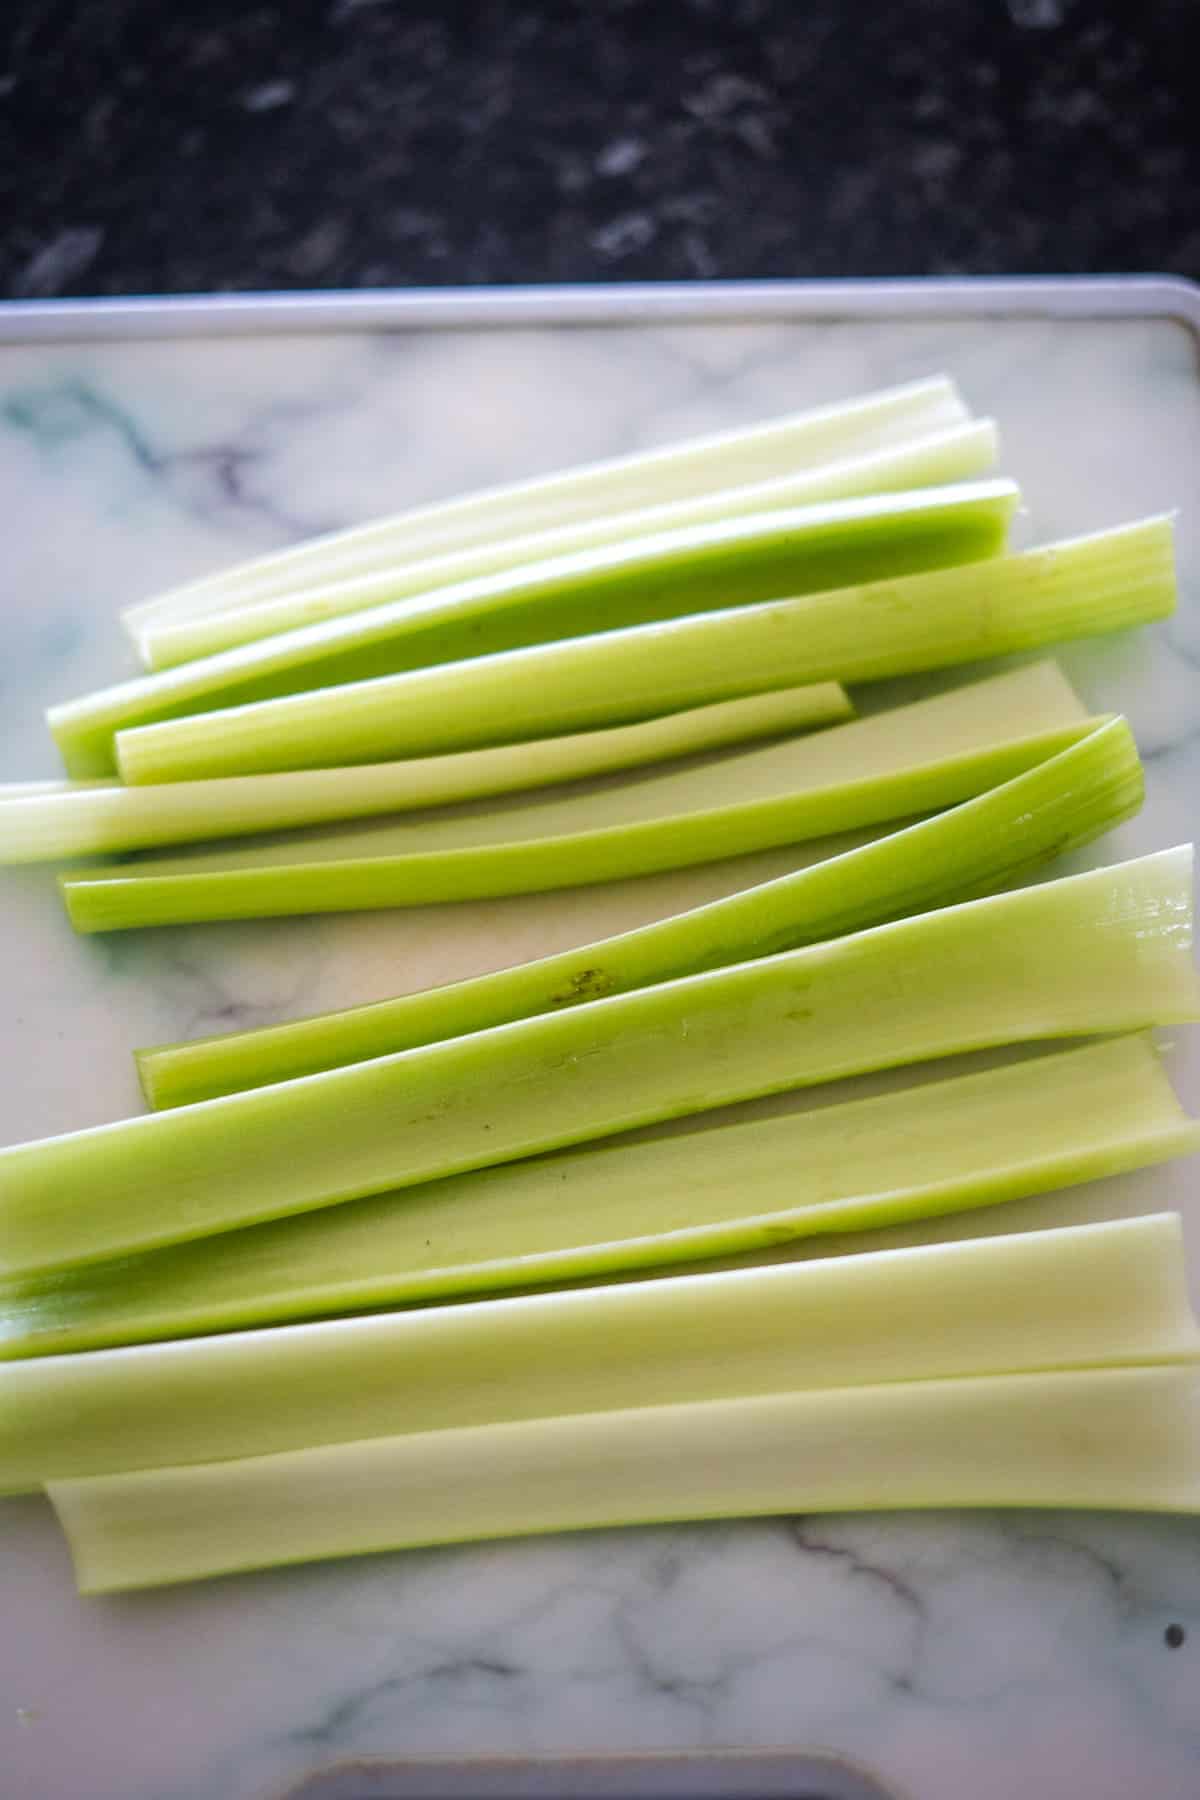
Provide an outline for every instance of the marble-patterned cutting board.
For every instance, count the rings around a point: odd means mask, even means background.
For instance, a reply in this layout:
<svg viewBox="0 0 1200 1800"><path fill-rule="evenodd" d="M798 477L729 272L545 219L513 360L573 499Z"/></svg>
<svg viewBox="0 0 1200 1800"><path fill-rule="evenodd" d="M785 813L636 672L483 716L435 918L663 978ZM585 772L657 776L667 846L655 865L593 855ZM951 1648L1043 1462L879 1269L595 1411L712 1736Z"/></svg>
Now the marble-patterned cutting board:
<svg viewBox="0 0 1200 1800"><path fill-rule="evenodd" d="M789 1747L848 1756L894 1791L930 1800L1194 1800L1200 1792L1200 1521L1053 1514L829 1517L634 1531L381 1557L109 1600L80 1601L46 1504L0 1502L0 1797L4 1800L259 1800L323 1768L366 1756ZM1148 763L1148 806L1092 862L1192 839L1200 810L1200 298L1181 286L1109 283L1071 290L1017 285L626 294L137 310L11 308L0 320L0 603L3 621L0 781L55 773L42 707L132 670L115 621L119 605L237 558L436 495L681 436L947 369L1004 430L1003 469L1023 482L1032 541L1178 507L1183 610L1167 629L1063 656L1090 703L1129 712ZM71 1129L137 1110L131 1046L348 1004L476 972L674 909L790 865L779 853L679 877L470 907L73 938L46 870L0 874L0 1142ZM999 1209L937 1229L991 1232L1172 1207L1184 1210L1200 1300L1200 1211L1193 1163ZM1194 1111L1200 1106L1199 1034L1178 1033L1172 1068Z"/></svg>

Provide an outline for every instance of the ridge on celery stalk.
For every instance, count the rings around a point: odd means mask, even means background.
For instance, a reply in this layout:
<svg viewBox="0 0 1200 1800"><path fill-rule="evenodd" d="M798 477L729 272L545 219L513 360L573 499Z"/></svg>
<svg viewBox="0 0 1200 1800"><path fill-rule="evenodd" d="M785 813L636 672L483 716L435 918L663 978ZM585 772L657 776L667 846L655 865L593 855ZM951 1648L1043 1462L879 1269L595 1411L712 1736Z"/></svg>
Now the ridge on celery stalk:
<svg viewBox="0 0 1200 1800"><path fill-rule="evenodd" d="M1005 1043L1129 1030L1200 1016L1200 987L1192 961L1191 846L874 928L846 937L270 1087L0 1151L0 1273L11 1277L43 1273L327 1205L696 1112L727 1102Z"/></svg>

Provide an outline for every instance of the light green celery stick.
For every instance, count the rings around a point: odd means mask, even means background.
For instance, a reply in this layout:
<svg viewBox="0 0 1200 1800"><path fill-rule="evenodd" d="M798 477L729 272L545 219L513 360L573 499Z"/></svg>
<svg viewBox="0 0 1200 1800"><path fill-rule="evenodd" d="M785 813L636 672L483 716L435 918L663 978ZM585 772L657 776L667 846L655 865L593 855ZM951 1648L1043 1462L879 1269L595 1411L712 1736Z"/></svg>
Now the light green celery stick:
<svg viewBox="0 0 1200 1800"><path fill-rule="evenodd" d="M775 686L827 680L866 681L966 662L1147 623L1170 614L1176 601L1171 522L1165 518L992 561L588 637L121 730L116 747L122 775L130 782L156 782L410 755L589 726Z"/></svg>
<svg viewBox="0 0 1200 1800"><path fill-rule="evenodd" d="M894 446L917 436L963 424L969 415L952 380L937 376L848 401L787 415L752 425L468 494L327 535L208 576L126 610L121 617L134 634L149 621L191 617L313 583L565 524L713 491Z"/></svg>
<svg viewBox="0 0 1200 1800"><path fill-rule="evenodd" d="M90 1594L198 1579L234 1571L416 1546L665 1521L822 1512L975 1507L1063 1507L1190 1513L1200 1510L1200 1376L1190 1364L1004 1375L774 1394L438 1431L217 1463L54 1483L48 1491L70 1545L79 1591Z"/></svg>
<svg viewBox="0 0 1200 1800"><path fill-rule="evenodd" d="M1192 850L1188 847L883 926L851 936L289 1082L0 1151L0 1274L18 1277L181 1241L560 1147L749 1097L1002 1043L1130 1030L1200 1017L1200 989L1192 963Z"/></svg>
<svg viewBox="0 0 1200 1800"><path fill-rule="evenodd" d="M984 474L996 460L997 442L994 422L983 419L840 462L795 470L747 485L510 538L285 593L191 619L148 622L136 636L143 662L159 670L285 631L391 601L558 556L723 519L828 500L951 482Z"/></svg>
<svg viewBox="0 0 1200 1800"><path fill-rule="evenodd" d="M744 752L717 767L685 771L672 791L668 774L582 798L526 804L509 811L400 823L344 834L333 832L143 860L135 864L63 873L59 884L72 925L83 932L234 918L275 916L450 902L612 881L851 831L944 807L1003 782L1077 742L1104 721L1097 718L1046 732L913 759L898 718L890 742L879 733L832 746L832 756L808 760L799 755L803 743L789 741L762 752ZM820 780L832 764L840 776ZM862 724L883 725L883 714ZM855 728L835 727L826 738Z"/></svg>
<svg viewBox="0 0 1200 1800"><path fill-rule="evenodd" d="M342 683L690 614L745 606L784 594L813 592L897 572L963 564L1001 550L1018 491L1011 482L994 480L904 493L863 497L715 522L551 559L305 627L119 685L51 709L47 716L70 775L91 777L113 771L113 733L125 727ZM617 708L609 723L678 709L669 695L637 710ZM743 687L698 695L698 701L734 697ZM797 685L782 675L757 687ZM550 729L521 731L522 736L550 735Z"/></svg>
<svg viewBox="0 0 1200 1800"><path fill-rule="evenodd" d="M0 800L18 799L34 795L51 795L67 793L77 793L84 790L101 789L113 785L102 778L89 781L74 781L67 779L53 779L19 782L0 783Z"/></svg>
<svg viewBox="0 0 1200 1800"><path fill-rule="evenodd" d="M938 787L928 806L949 803L1004 778L996 752L1012 773L1042 758L1044 733L1086 732L1090 727L1078 698L1053 664L1044 662L815 735L710 758L682 769L653 769L593 792L517 799L363 828L294 833L253 843L194 849L107 869L82 871L67 892L76 922L133 919L164 903L194 905L198 887L219 905L268 903L272 891L290 908L299 898L324 903L355 891L366 904L380 904L389 887L401 897L461 898L507 880L520 886L578 880L593 866L603 878L646 867L659 855L677 862L733 853L735 845L855 828L855 822L918 811L930 780ZM292 882L299 864L310 865L309 880Z"/></svg>
<svg viewBox="0 0 1200 1800"><path fill-rule="evenodd" d="M41 1356L421 1301L612 1275L756 1250L827 1232L864 1229L1007 1201L1200 1150L1200 1124L1185 1117L1149 1041L1131 1036L766 1121L707 1127L646 1142L588 1147L484 1170L38 1280L0 1284L0 1357Z"/></svg>
<svg viewBox="0 0 1200 1800"><path fill-rule="evenodd" d="M1054 855L1090 841L1141 807L1143 773L1126 722L1116 719L1023 775L935 817L781 878L610 938L450 985L267 1027L137 1051L138 1073L149 1105L163 1109L317 1072L809 943L998 889L1028 874Z"/></svg>
<svg viewBox="0 0 1200 1800"><path fill-rule="evenodd" d="M680 712L632 725L395 763L129 788L119 783L33 783L0 788L0 864L89 855L246 834L320 822L398 812L561 783L841 721L853 713L847 696L836 683L776 691Z"/></svg>
<svg viewBox="0 0 1200 1800"><path fill-rule="evenodd" d="M0 1368L0 1493L27 1492L55 1479L232 1458L379 1436L777 1391L1062 1367L1169 1361L1200 1357L1200 1334L1188 1308L1180 1220L1165 1216L715 1274L673 1278L33 1360Z"/></svg>

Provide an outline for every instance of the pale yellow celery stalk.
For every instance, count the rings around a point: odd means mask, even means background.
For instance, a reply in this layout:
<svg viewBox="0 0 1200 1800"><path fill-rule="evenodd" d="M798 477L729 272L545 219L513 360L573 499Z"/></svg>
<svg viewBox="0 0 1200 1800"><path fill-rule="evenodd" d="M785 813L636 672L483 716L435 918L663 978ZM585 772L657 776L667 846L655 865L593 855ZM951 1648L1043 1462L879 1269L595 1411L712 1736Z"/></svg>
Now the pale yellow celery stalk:
<svg viewBox="0 0 1200 1800"><path fill-rule="evenodd" d="M374 760L581 728L767 688L825 680L859 682L941 668L1140 625L1171 615L1176 591L1171 520L1162 518L1010 556L687 617L362 680L117 730L117 759L125 780L140 783ZM340 622L340 627L381 616L382 608Z"/></svg>
<svg viewBox="0 0 1200 1800"><path fill-rule="evenodd" d="M1200 1123L1185 1117L1151 1043L1139 1034L765 1120L701 1127L641 1142L590 1146L488 1169L38 1280L0 1284L0 1358L48 1355L428 1300L607 1276L780 1246L806 1236L863 1229L998 1203L1155 1163L1200 1149ZM1151 1290L1141 1278L1125 1297L1140 1305ZM868 1321L892 1329L895 1314L887 1307ZM1080 1271L1064 1262L1065 1294Z"/></svg>
<svg viewBox="0 0 1200 1800"><path fill-rule="evenodd" d="M396 763L130 788L105 781L15 784L0 790L0 864L82 856L243 835L317 823L400 812L553 785L842 721L854 710L840 686L825 684L782 690L670 714L631 725Z"/></svg>
<svg viewBox="0 0 1200 1800"><path fill-rule="evenodd" d="M847 937L290 1082L0 1151L0 1273L14 1278L148 1249L505 1161L758 1095L1014 1041L1115 1032L1200 1016L1200 989L1192 962L1192 852L1188 847L885 925Z"/></svg>
<svg viewBox="0 0 1200 1800"><path fill-rule="evenodd" d="M0 1494L34 1490L50 1480L226 1459L364 1438L781 1391L1068 1367L1171 1361L1200 1357L1200 1335L1188 1305L1180 1221L1169 1215L706 1275L702 1274L35 1360L0 1368Z"/></svg>
<svg viewBox="0 0 1200 1800"><path fill-rule="evenodd" d="M940 375L865 396L600 462L578 466L438 502L315 539L198 580L126 610L121 618L134 635L149 621L191 617L311 583L416 558L625 510L632 506L703 493L900 444L915 436L964 424L969 416L952 380Z"/></svg>
<svg viewBox="0 0 1200 1800"><path fill-rule="evenodd" d="M996 460L997 442L994 422L980 419L896 446L706 494L496 541L281 594L185 620L148 621L136 634L141 657L150 669L164 669L287 630L556 556L740 515L839 498L941 484L984 474Z"/></svg>
<svg viewBox="0 0 1200 1800"><path fill-rule="evenodd" d="M68 1538L80 1592L97 1593L197 1579L229 1572L390 1549L629 1524L815 1512L980 1507L1064 1507L1189 1513L1200 1511L1200 1374L1190 1365L973 1377L770 1395L440 1431L212 1464L53 1483L48 1491Z"/></svg>

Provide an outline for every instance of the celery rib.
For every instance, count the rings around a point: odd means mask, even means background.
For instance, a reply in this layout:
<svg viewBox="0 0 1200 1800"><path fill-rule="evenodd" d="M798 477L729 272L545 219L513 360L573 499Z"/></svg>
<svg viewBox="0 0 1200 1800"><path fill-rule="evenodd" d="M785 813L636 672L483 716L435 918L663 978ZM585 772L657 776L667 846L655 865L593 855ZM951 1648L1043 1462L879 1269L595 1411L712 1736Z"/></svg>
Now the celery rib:
<svg viewBox="0 0 1200 1800"><path fill-rule="evenodd" d="M752 513L951 482L984 474L996 460L997 440L993 421L979 420L837 462L794 470L743 486L563 526L485 544L236 605L197 618L145 624L136 636L143 660L150 669L164 669L285 631L335 618L372 606L563 555Z"/></svg>
<svg viewBox="0 0 1200 1800"><path fill-rule="evenodd" d="M591 726L769 687L827 680L857 682L939 668L1142 624L1170 615L1175 602L1172 522L1165 518L1002 558L633 628L321 689L119 730L116 751L124 779L138 783L376 760Z"/></svg>
<svg viewBox="0 0 1200 1800"><path fill-rule="evenodd" d="M1198 1017L1200 990L1191 958L1191 847L901 921L835 940L302 1079L0 1151L0 1273L19 1277L168 1244L536 1153L745 1098L1008 1042L1122 1031Z"/></svg>
<svg viewBox="0 0 1200 1800"><path fill-rule="evenodd" d="M0 789L0 864L110 853L424 808L556 784L839 722L853 713L844 691L834 683L782 690L670 714L632 725L397 763L127 788L118 783L33 783Z"/></svg>
<svg viewBox="0 0 1200 1800"><path fill-rule="evenodd" d="M382 1436L739 1396L802 1387L813 1389L1062 1367L1158 1362L1200 1357L1200 1334L1188 1308L1180 1220L1164 1215L1145 1219L512 1299L36 1360L0 1368L0 1494L30 1491L52 1480L241 1457Z"/></svg>
<svg viewBox="0 0 1200 1800"><path fill-rule="evenodd" d="M1114 720L1030 771L936 817L768 883L610 938L450 985L287 1023L140 1050L135 1055L143 1091L151 1107L170 1108L415 1047L861 929L941 904L989 893L1030 873L1051 857L1089 842L1140 808L1143 778L1132 734L1123 720Z"/></svg>
<svg viewBox="0 0 1200 1800"><path fill-rule="evenodd" d="M1200 1509L1200 1376L1188 1365L974 1377L762 1396L432 1432L205 1465L53 1483L48 1491L69 1542L80 1592L95 1593L185 1581L241 1570L422 1545L686 1519L946 1507L1066 1507L1191 1513Z"/></svg>
<svg viewBox="0 0 1200 1800"><path fill-rule="evenodd" d="M35 1280L0 1285L0 1358L45 1356L453 1297L609 1276L756 1251L832 1232L857 1231L991 1205L1172 1159L1200 1150L1200 1123L1186 1118L1149 1040L1134 1035L768 1120L705 1127L639 1143L590 1146L434 1182L297 1217Z"/></svg>
<svg viewBox="0 0 1200 1800"><path fill-rule="evenodd" d="M119 685L49 709L47 718L71 776L95 776L113 772L114 735L119 729L453 660L469 659L563 639L759 603L786 593L808 593L897 572L966 563L1001 549L1018 491L1010 481L989 481L858 498L722 521L557 558L301 628ZM657 698L638 712L619 708L608 724L678 709L669 698ZM731 698L744 688L701 694L700 700ZM778 673L759 688L798 685ZM551 727L515 735L550 735Z"/></svg>
<svg viewBox="0 0 1200 1800"><path fill-rule="evenodd" d="M854 399L786 415L760 423L459 496L308 541L200 579L123 611L122 620L134 636L148 622L189 617L363 570L617 512L645 503L648 495L660 501L707 492L896 445L911 437L964 424L969 416L953 381L939 375Z"/></svg>
<svg viewBox="0 0 1200 1800"><path fill-rule="evenodd" d="M931 763L901 766L889 775L784 794L773 793L702 812L671 814L538 837L425 849L409 847L401 827L389 826L375 836L329 836L283 847L257 847L246 854L264 866L238 866L238 851L205 853L205 868L170 866L174 859L150 859L136 867L63 874L58 882L72 926L82 933L199 922L451 903L621 880L844 833L945 807L1009 779L1078 741L1102 721L1087 722L966 752ZM480 825L509 824L503 818L476 820Z"/></svg>
<svg viewBox="0 0 1200 1800"><path fill-rule="evenodd" d="M300 833L257 842L141 859L133 864L65 873L59 883L71 922L80 932L206 920L447 902L611 881L859 829L954 804L1032 767L1097 728L1054 668L982 682L810 736L718 757L683 770L652 771L597 792L523 800L498 809L486 806L360 828Z"/></svg>

